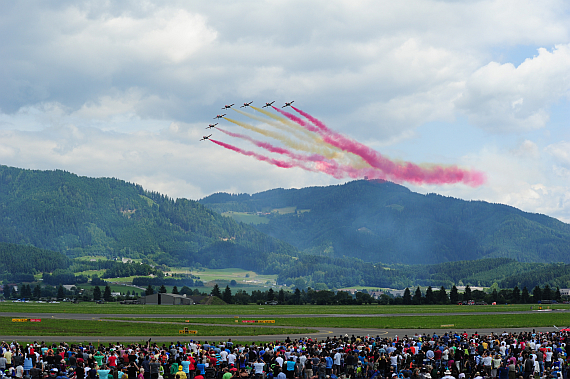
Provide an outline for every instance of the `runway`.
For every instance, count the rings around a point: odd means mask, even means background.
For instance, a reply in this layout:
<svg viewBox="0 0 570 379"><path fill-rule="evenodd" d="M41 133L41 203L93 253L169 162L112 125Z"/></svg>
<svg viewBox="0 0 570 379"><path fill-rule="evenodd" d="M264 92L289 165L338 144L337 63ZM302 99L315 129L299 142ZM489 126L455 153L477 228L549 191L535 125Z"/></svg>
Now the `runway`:
<svg viewBox="0 0 570 379"><path fill-rule="evenodd" d="M381 329L359 328L325 328L313 327L319 331L311 334L268 335L250 336L209 336L201 335L197 336L185 335L163 336L132 336L126 337L114 336L110 337L102 336L18 336L5 335L0 336L1 341L10 341L14 340L22 342L44 341L49 342L97 342L101 343L122 342L146 342L149 338L158 343L165 343L194 340L203 341L227 341L230 337L234 341L284 341L288 336L291 340L307 337L320 340L335 336L361 336L402 337L406 335L410 336L420 332L429 334L436 333L440 335L452 331L484 334L510 332L516 333L533 329L540 332L555 331L555 327L488 329L465 329L457 330L452 327L435 329ZM516 312L464 312L444 313L376 314L372 315L368 314L334 314L276 315L213 315L209 314L195 315L149 314L88 314L66 313L30 313L4 312L0 313L0 317L24 318L88 320L98 320L108 318L170 318L174 319L193 318L224 318L233 319L237 316L248 319L262 318L319 317L392 317L454 315L518 314L532 313L532 311L520 311ZM216 324L208 324L216 326L227 326L239 328L250 327L254 325ZM115 320L115 322L139 322L152 323L152 321L125 321ZM260 328L274 326L256 324L255 327ZM287 328L296 329L289 326Z"/></svg>

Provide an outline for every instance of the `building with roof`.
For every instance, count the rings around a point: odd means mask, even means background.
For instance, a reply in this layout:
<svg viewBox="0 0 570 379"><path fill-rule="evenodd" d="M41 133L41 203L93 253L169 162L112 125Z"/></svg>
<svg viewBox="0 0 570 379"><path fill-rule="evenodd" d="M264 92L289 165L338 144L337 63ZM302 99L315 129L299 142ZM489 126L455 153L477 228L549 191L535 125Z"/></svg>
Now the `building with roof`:
<svg viewBox="0 0 570 379"><path fill-rule="evenodd" d="M141 304L169 305L191 305L195 304L192 298L183 295L167 293L157 293L143 297L139 300Z"/></svg>

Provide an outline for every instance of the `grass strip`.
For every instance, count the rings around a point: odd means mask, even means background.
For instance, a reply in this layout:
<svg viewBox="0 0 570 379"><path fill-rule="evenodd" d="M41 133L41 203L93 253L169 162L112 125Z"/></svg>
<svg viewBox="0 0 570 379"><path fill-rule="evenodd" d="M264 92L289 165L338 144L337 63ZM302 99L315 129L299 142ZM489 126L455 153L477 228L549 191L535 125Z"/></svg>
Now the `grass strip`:
<svg viewBox="0 0 570 379"><path fill-rule="evenodd" d="M440 329L442 325L454 325L454 329L463 328L467 329L480 328L544 327L556 325L565 326L570 322L570 315L566 312L535 312L537 313L514 314L460 315L446 316L447 315L419 316L357 317L295 318L271 318L276 322L268 325L284 326L329 328L364 328L387 329ZM231 319L223 318L124 318L122 320L162 322L178 322L182 324L225 324L248 325L242 321L249 318Z"/></svg>
<svg viewBox="0 0 570 379"><path fill-rule="evenodd" d="M43 319L39 322L13 322L12 318L0 317L0 335L39 336L169 336L185 336L178 331L183 329L184 325L160 323L153 324L89 320ZM254 327L244 328L221 326L201 326L188 326L188 330L197 330L196 336L204 335L209 336L225 335L240 336L250 336L284 334L313 333L317 330L305 329L296 329L279 327L271 328Z"/></svg>
<svg viewBox="0 0 570 379"><path fill-rule="evenodd" d="M378 314L425 313L446 313L459 312L464 313L495 312L524 311L530 310L532 305L536 310L537 305L524 304L487 306L429 305L414 306L356 305L337 305L333 306L319 305L280 305L276 306L242 305L196 305L192 306L168 305L123 305L115 303L97 304L89 302L82 302L78 304L68 303L53 304L45 303L22 303L0 302L0 312L41 313L69 313L92 314L166 314L197 315L204 314L233 316L258 315L303 314ZM566 304L550 305L551 309L570 309L570 305Z"/></svg>

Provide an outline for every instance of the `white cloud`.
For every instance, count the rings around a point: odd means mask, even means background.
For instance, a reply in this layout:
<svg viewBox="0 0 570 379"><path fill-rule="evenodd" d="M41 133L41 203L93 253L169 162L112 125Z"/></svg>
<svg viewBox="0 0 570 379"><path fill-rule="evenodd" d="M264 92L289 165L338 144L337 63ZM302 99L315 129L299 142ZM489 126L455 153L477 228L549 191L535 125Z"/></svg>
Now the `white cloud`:
<svg viewBox="0 0 570 379"><path fill-rule="evenodd" d="M570 166L570 142L565 141L561 141L556 143L548 145L545 150L556 159L556 161L564 165Z"/></svg>
<svg viewBox="0 0 570 379"><path fill-rule="evenodd" d="M511 150L511 153L517 156L522 158L529 157L537 160L540 156L539 148L535 142L529 140L525 140L516 148Z"/></svg>
<svg viewBox="0 0 570 379"><path fill-rule="evenodd" d="M468 115L471 122L491 132L506 132L520 130L530 130L544 127L549 119L549 107L561 98L569 95L570 85L570 45L557 45L551 52L543 48L538 50L539 55L526 60L516 68L512 63L501 64L492 62L474 72L466 82L465 89L460 98L455 103L457 107Z"/></svg>
<svg viewBox="0 0 570 379"><path fill-rule="evenodd" d="M570 40L569 3L561 0L530 1L488 0L473 2L437 1L310 1L292 0L269 3L252 0L204 2L100 2L85 0L76 2L0 3L0 46L0 153L1 163L30 168L61 168L87 176L116 176L174 196L197 198L217 191L256 192L270 188L333 184L339 182L322 174L280 169L199 140L209 122L224 103L290 101L315 114L333 128L378 147L389 147L412 139L418 156L436 156L487 172L490 184L477 189L462 186L434 187L430 190L462 197L509 203L531 211L545 211L568 218L565 183L570 164L564 137L549 128L553 104L569 95L570 83ZM451 125L465 117L492 136L487 146L475 139L460 155L431 151L432 137L420 129L427 123L444 122ZM516 67L507 58L495 59L504 51L521 46L545 47ZM547 132L540 141L528 132L540 128ZM508 134L513 132L521 142L515 147Z"/></svg>

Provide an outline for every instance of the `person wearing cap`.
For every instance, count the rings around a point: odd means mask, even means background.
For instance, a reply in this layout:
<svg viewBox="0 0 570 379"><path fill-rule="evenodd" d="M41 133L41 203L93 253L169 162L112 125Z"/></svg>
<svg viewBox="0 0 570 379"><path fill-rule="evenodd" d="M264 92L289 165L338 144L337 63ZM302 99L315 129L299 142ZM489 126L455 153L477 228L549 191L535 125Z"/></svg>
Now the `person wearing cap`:
<svg viewBox="0 0 570 379"><path fill-rule="evenodd" d="M455 379L454 375L453 377L451 372L448 368L444 373L444 377L443 375L442 379Z"/></svg>
<svg viewBox="0 0 570 379"><path fill-rule="evenodd" d="M176 373L176 377L180 379L187 379L187 375L186 374L183 370L183 366L181 365L179 365L178 368L178 372Z"/></svg>

